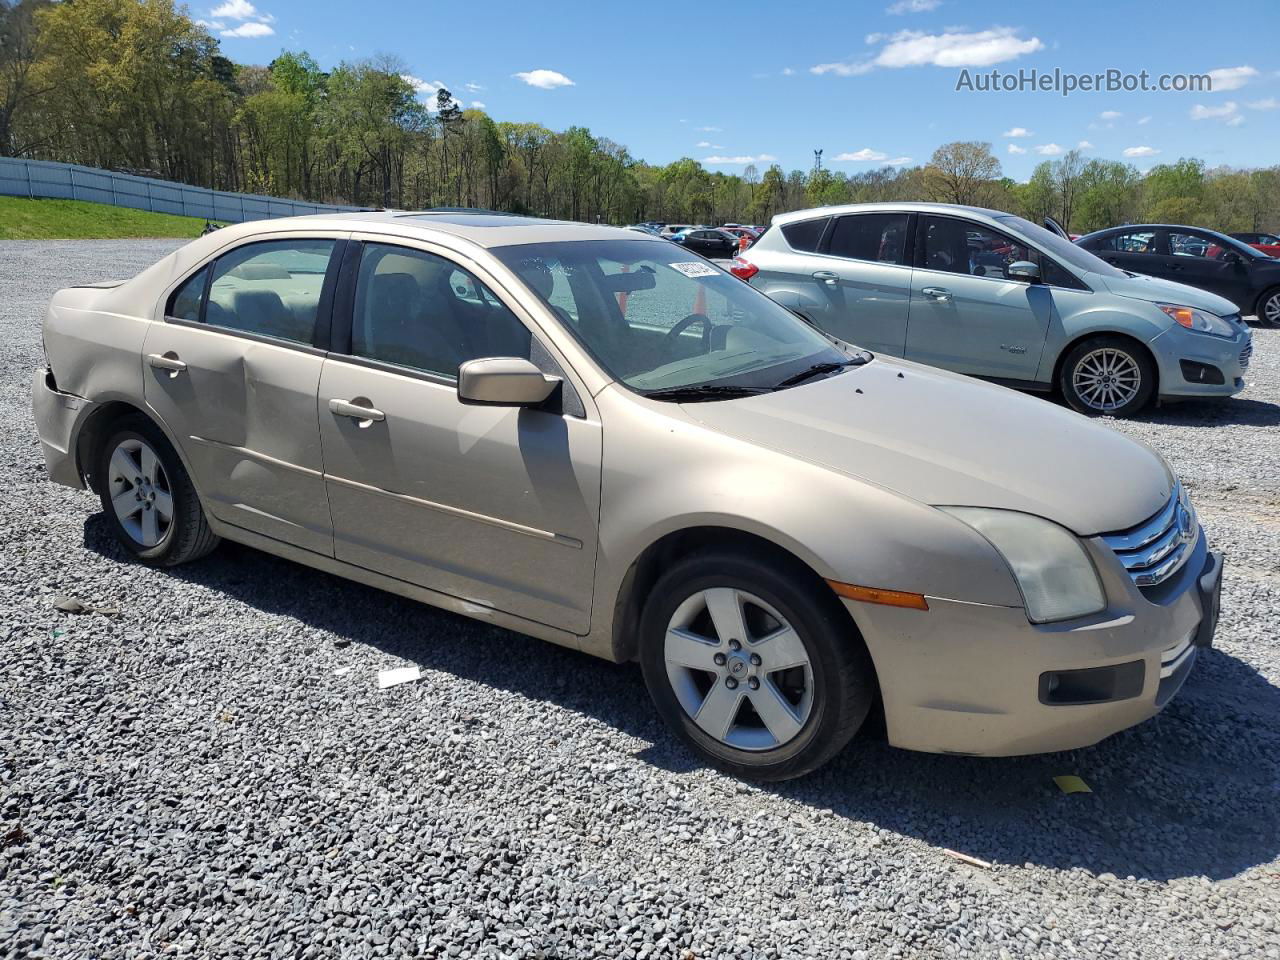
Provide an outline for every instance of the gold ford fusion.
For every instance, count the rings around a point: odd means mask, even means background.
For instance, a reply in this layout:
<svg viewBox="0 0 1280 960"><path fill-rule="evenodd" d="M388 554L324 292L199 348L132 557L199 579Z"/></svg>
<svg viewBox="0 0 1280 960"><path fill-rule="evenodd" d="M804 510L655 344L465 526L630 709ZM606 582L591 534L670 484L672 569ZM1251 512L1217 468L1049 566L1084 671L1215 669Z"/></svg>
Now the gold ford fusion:
<svg viewBox="0 0 1280 960"><path fill-rule="evenodd" d="M35 415L51 479L96 491L119 542L141 561L168 567L207 554L223 538L615 661L638 660L659 714L703 758L740 776L777 780L807 773L840 751L881 698L890 743L923 751L1007 755L1083 747L1153 715L1176 693L1215 629L1221 572L1183 488L1154 451L1069 411L994 385L869 352L822 334L749 286L671 242L609 228L481 214L351 214L242 224L194 241L127 282L60 290L43 324L48 364L33 381Z"/></svg>

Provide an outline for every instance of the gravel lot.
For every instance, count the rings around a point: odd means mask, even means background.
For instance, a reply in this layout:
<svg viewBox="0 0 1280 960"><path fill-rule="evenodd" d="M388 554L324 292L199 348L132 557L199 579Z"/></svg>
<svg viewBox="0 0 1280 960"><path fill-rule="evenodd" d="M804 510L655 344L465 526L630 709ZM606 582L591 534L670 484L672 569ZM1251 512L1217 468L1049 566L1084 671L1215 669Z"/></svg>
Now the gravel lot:
<svg viewBox="0 0 1280 960"><path fill-rule="evenodd" d="M748 786L697 766L657 723L635 666L617 667L339 580L229 543L196 565L162 573L123 561L92 497L47 482L29 411L29 374L41 359L39 319L50 294L66 284L130 275L174 247L174 241L0 243L0 534L5 560L0 586L0 955L15 957L279 956L932 958L937 957L1280 957L1280 640L1280 330L1258 330L1250 389L1234 402L1175 405L1118 428L1155 444L1188 482L1213 541L1229 554L1218 648L1203 657L1182 693L1160 717L1091 749L1026 759L989 760L904 753L866 735L815 777L773 788ZM121 607L120 617L74 616L53 609L55 593ZM379 692L377 670L419 663L425 679ZM1063 796L1050 777L1078 773L1094 792ZM984 870L947 857L944 847L993 862Z"/></svg>

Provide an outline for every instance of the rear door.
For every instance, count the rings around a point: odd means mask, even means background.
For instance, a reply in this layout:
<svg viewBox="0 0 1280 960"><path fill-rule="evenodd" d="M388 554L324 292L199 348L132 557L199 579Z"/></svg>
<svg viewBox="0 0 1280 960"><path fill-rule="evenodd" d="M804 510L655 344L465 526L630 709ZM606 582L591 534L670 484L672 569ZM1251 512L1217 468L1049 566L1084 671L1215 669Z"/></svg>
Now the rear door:
<svg viewBox="0 0 1280 960"><path fill-rule="evenodd" d="M877 352L905 356L912 271L908 250L910 215L904 212L871 212L836 217L818 256L811 259L811 275L824 302L823 318L817 320L820 326L844 340Z"/></svg>
<svg viewBox="0 0 1280 960"><path fill-rule="evenodd" d="M190 465L206 508L220 521L318 553L332 554L331 524L324 488L316 397L327 339L333 288L343 239L311 233L299 233L234 247L185 280L168 295L162 322L150 324L144 346L144 394L148 405L169 430Z"/></svg>
<svg viewBox="0 0 1280 960"><path fill-rule="evenodd" d="M392 243L369 236L347 259L338 315L342 330L323 369L318 395L324 478L333 519L336 558L430 589L575 633L587 632L597 543L602 431L569 377L518 314L518 301L498 294L477 268L430 244ZM537 410L462 404L456 393L458 366L467 360L491 356L521 356L566 379L560 407Z"/></svg>
<svg viewBox="0 0 1280 960"><path fill-rule="evenodd" d="M909 359L977 376L1024 381L1034 381L1054 308L1050 287L1008 278L1005 268L1013 262L1035 260L1039 254L1020 242L982 224L954 217L920 214L915 239L915 266L911 280L911 298L905 355Z"/></svg>

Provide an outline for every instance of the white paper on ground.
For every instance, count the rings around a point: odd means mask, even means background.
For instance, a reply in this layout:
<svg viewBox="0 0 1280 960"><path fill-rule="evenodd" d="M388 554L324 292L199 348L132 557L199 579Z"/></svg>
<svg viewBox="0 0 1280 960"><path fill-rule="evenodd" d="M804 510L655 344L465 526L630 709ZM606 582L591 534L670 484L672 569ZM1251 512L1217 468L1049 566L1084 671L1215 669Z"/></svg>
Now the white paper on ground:
<svg viewBox="0 0 1280 960"><path fill-rule="evenodd" d="M380 671L378 675L378 684L380 690L396 685L421 679L421 669L417 666L388 669Z"/></svg>

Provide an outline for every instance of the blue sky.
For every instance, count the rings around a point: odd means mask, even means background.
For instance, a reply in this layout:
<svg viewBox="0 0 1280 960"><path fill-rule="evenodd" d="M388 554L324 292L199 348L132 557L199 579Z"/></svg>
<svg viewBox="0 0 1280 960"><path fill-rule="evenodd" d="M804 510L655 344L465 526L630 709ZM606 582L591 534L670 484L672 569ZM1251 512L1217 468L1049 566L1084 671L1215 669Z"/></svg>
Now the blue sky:
<svg viewBox="0 0 1280 960"><path fill-rule="evenodd" d="M1260 166L1280 163L1280 59L1274 52L1280 12L1277 0L1237 0L1229 4L1182 0L996 4L964 0L795 3L578 0L452 3L369 0L356 6L324 0L213 0L189 5L191 15L209 23L227 55L240 62L266 63L282 50L307 50L327 69L341 61L389 53L401 59L427 100L441 82L467 106L480 105L497 120L536 121L558 130L577 123L627 146L634 156L659 164L690 155L712 169L740 172L750 157L762 169L776 159L785 169L811 167L814 148L822 148L827 167L852 172L895 162L924 162L937 144L960 139L990 140L1008 175L1024 181L1037 163L1083 144L1085 155L1127 160L1142 169L1183 156L1197 156L1211 166ZM1213 92L957 92L956 82L965 67L973 74L992 70L1091 73L1114 69L1152 74L1212 73Z"/></svg>

